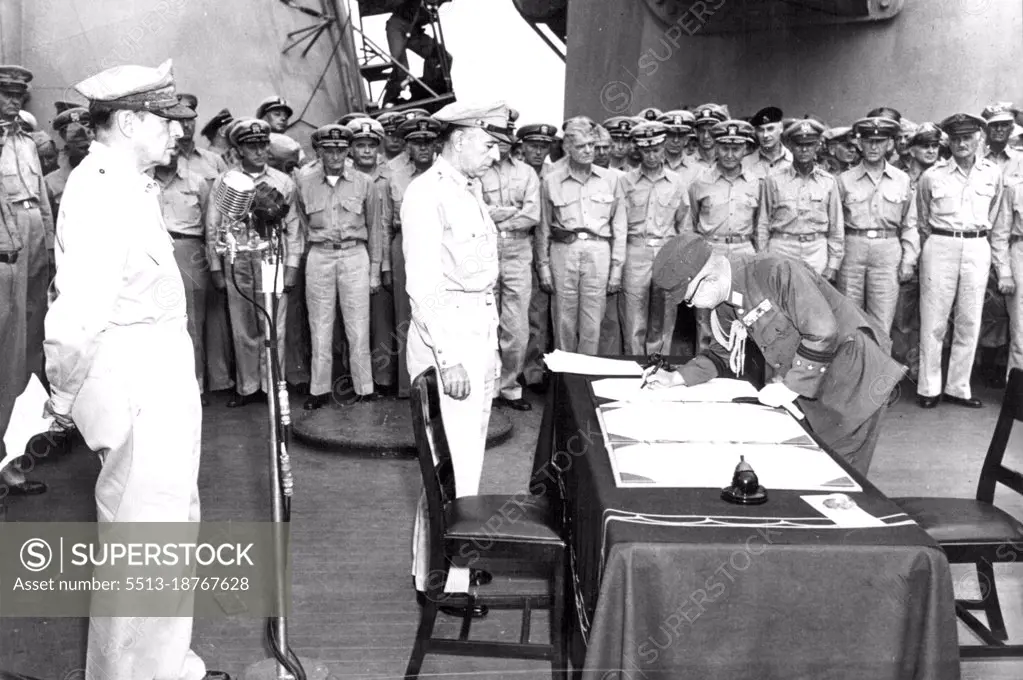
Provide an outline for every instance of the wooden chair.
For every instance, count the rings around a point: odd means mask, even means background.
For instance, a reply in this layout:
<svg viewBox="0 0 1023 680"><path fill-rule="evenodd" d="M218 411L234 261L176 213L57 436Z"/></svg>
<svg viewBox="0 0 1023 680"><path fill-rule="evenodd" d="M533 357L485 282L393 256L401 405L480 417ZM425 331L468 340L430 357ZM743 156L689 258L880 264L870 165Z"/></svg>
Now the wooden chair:
<svg viewBox="0 0 1023 680"><path fill-rule="evenodd" d="M528 494L456 497L450 452L441 413L437 370L432 367L416 377L412 384L411 403L414 431L427 502L430 537L429 574L416 640L404 677L417 679L425 655L431 652L453 655L550 660L554 679L567 677L565 621L566 591L566 544L557 533L546 499ZM546 576L549 593L540 595L500 594L473 594L453 596L444 592L449 566L455 566L489 570L493 574L522 574L526 564L531 572ZM521 609L522 615L519 642L469 640L472 621L471 607L478 604L494 609ZM439 606L453 603L466 606L458 639L432 637ZM550 609L550 644L529 643L531 612L535 609Z"/></svg>
<svg viewBox="0 0 1023 680"><path fill-rule="evenodd" d="M1012 369L998 420L983 465L975 499L924 497L905 497L892 499L939 543L952 564L975 564L980 590L980 599L956 600L956 614L984 644L960 646L961 658L992 657L1023 657L1023 645L1009 645L995 580L993 564L1015 562L1023 558L1023 523L993 504L997 485L1002 484L1023 496L1023 474L1004 466L1003 459L1014 423L1023 419L1023 370ZM973 611L984 611L987 621L986 626L974 615Z"/></svg>

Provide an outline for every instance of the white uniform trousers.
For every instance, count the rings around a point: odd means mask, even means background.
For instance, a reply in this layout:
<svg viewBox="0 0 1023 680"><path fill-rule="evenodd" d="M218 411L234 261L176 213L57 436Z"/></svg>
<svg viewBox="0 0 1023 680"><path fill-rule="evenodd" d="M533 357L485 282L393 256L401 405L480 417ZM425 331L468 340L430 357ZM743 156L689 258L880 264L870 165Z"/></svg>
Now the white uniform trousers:
<svg viewBox="0 0 1023 680"><path fill-rule="evenodd" d="M502 397L514 400L522 398L522 388L516 379L523 370L529 337L529 308L532 292L532 239L527 237L518 238L512 237L498 239L500 274L497 291L497 300L500 312L499 339L502 366L499 389Z"/></svg>
<svg viewBox="0 0 1023 680"><path fill-rule="evenodd" d="M197 479L199 469L202 413L195 377L192 343L184 319L179 322L108 329L102 334L90 371L73 405L71 415L88 446L99 454L103 464L95 488L98 522L199 522L200 514ZM193 592L181 592L177 617L122 617L94 616L90 618L85 680L197 680L205 674L205 664L189 649L191 640ZM93 611L109 611L119 598L130 598L134 593L116 592L93 595Z"/></svg>
<svg viewBox="0 0 1023 680"><path fill-rule="evenodd" d="M625 346L622 353L641 356L659 353L670 356L678 305L665 305L661 322L661 332L658 336L653 334L654 320L650 303L653 261L663 244L651 245L645 242L628 243L623 278L623 289L619 297L619 308L623 326Z"/></svg>
<svg viewBox="0 0 1023 680"><path fill-rule="evenodd" d="M950 396L971 399L970 379L980 331L981 317L991 259L990 245L986 238L962 238L932 235L925 240L920 259L920 361L918 394L927 398L942 394L942 378L941 371L942 349L950 313L954 310L953 322L954 332L948 374L944 392Z"/></svg>
<svg viewBox="0 0 1023 680"><path fill-rule="evenodd" d="M1008 308L1010 323L1010 343L1008 369L1017 368L1023 368L1023 241L1012 242L1009 248L1009 259L1016 288L1014 293L1008 297Z"/></svg>
<svg viewBox="0 0 1023 680"><path fill-rule="evenodd" d="M552 297L555 347L564 351L593 355L598 353L601 326L607 302L607 287L610 271L611 246L607 241L591 239L585 240L579 239L572 243L550 243L550 266L555 291Z"/></svg>
<svg viewBox="0 0 1023 680"><path fill-rule="evenodd" d="M901 240L897 237L883 238L870 238L847 231L845 243L845 253L837 278L837 289L852 301L858 307L873 315L880 323L882 329L890 335L899 295L898 273L902 256Z"/></svg>
<svg viewBox="0 0 1023 680"><path fill-rule="evenodd" d="M439 382L441 413L450 450L457 497L477 495L481 477L492 402L496 394L500 373L501 363L497 347L497 313L493 295L450 293L458 308L450 317L454 323L457 315L459 325L454 326L462 339L457 357L470 376L470 395L462 400L456 400L444 394L443 383ZM425 591L427 583L443 576L429 574L429 525L425 493L420 498L414 529L412 548L412 572L418 591ZM418 326L413 321L408 334L408 363L410 375L415 376L435 364L432 350L425 340ZM467 592L469 585L469 569L452 567L448 572L445 591L450 592Z"/></svg>
<svg viewBox="0 0 1023 680"><path fill-rule="evenodd" d="M823 235L811 241L801 241L772 233L766 247L766 252L778 254L802 261L819 274L823 274L827 266L828 254L828 247L827 238Z"/></svg>

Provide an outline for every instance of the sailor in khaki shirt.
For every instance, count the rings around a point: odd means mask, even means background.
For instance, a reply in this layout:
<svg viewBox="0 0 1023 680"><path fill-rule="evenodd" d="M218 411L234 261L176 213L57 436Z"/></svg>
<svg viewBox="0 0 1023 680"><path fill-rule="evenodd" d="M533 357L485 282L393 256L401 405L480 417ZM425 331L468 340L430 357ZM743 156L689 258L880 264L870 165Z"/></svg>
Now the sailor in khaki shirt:
<svg viewBox="0 0 1023 680"><path fill-rule="evenodd" d="M1002 197L1003 181L997 165L978 156L977 150L984 120L971 114L959 113L945 119L939 126L948 134L953 158L936 163L921 176L917 191L918 226L922 245L920 261L921 317L918 401L921 407L931 408L937 405L939 397L948 402L971 408L980 408L983 404L972 396L970 381L980 330L981 315L991 261L989 234ZM955 307L955 325L947 381L942 390L942 345L953 303Z"/></svg>
<svg viewBox="0 0 1023 680"><path fill-rule="evenodd" d="M500 318L499 337L502 366L497 404L519 410L530 410L531 404L522 397L522 388L518 382L518 376L523 370L529 337L528 311L532 290L533 252L533 234L540 217L540 185L538 177L531 167L511 156L511 143L498 141L500 160L488 168L481 179L484 198L497 229L500 275L496 292ZM513 123L509 122L508 136L514 138Z"/></svg>
<svg viewBox="0 0 1023 680"><path fill-rule="evenodd" d="M718 146L712 131L715 125L731 118L726 107L711 102L698 107L695 112L695 120L693 124L696 131L696 152L693 159L696 165L702 169L714 168L716 162Z"/></svg>
<svg viewBox="0 0 1023 680"><path fill-rule="evenodd" d="M764 179L762 185L762 208L759 216L756 241L758 249L781 254L802 261L827 279L833 282L843 258L844 248L843 218L838 188L834 177L816 164L816 156L824 126L816 120L806 119L792 122L783 133L783 140L792 150L794 162Z"/></svg>
<svg viewBox="0 0 1023 680"><path fill-rule="evenodd" d="M537 257L540 286L553 295L553 317L556 347L561 350L594 355L598 352L600 328L608 295L620 290L626 250L627 225L624 191L619 175L594 165L595 122L585 117L577 117L565 122L565 145L568 158L566 162L554 165L542 178L541 218Z"/></svg>
<svg viewBox="0 0 1023 680"><path fill-rule="evenodd" d="M634 127L630 136L642 155L642 167L629 171L625 177L628 232L622 295L619 304L625 342L624 352L631 355L669 354L678 306L651 306L651 281L654 258L666 242L684 229L689 209L687 188L682 177L666 167L664 150L668 127L659 122L647 122ZM660 314L662 318L654 320L652 314Z"/></svg>
<svg viewBox="0 0 1023 680"><path fill-rule="evenodd" d="M885 332L890 333L895 315L900 283L911 280L919 257L919 240L913 190L908 175L886 160L900 130L899 124L887 118L876 117L860 119L852 126L861 146L863 158L862 163L839 175L839 182L845 219L845 253L837 284L838 289L855 303L875 316Z"/></svg>

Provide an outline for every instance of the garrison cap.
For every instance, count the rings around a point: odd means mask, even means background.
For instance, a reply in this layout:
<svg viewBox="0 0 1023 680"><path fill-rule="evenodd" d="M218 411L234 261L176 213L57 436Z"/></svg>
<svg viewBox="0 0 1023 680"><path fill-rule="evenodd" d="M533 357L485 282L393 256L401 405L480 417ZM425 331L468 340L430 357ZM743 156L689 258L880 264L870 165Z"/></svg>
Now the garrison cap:
<svg viewBox="0 0 1023 680"><path fill-rule="evenodd" d="M326 147L346 149L349 147L352 137L352 132L346 127L336 123L322 126L316 129L311 136L311 140L314 147Z"/></svg>
<svg viewBox="0 0 1023 680"><path fill-rule="evenodd" d="M780 108L772 106L768 106L761 109L754 114L749 120L750 124L756 127L762 125L782 122L784 116Z"/></svg>
<svg viewBox="0 0 1023 680"><path fill-rule="evenodd" d="M360 118L369 118L369 114L359 111L346 113L334 122L339 125L346 126L353 120Z"/></svg>
<svg viewBox="0 0 1023 680"><path fill-rule="evenodd" d="M900 112L892 107L882 106L883 107L878 107L868 112L866 117L870 118L877 117L883 117L888 118L897 122L901 122L902 116Z"/></svg>
<svg viewBox="0 0 1023 680"><path fill-rule="evenodd" d="M677 304L683 300L686 289L708 262L712 254L712 248L704 238L691 232L686 232L674 237L664 245L655 257L652 267L652 282L655 289L663 292L671 303Z"/></svg>
<svg viewBox="0 0 1023 680"><path fill-rule="evenodd" d="M1015 122L1015 115L1018 111L1011 102L997 102L985 107L981 115L986 120L988 124L1003 122Z"/></svg>
<svg viewBox="0 0 1023 680"><path fill-rule="evenodd" d="M381 142L386 135L383 125L380 122L369 117L353 118L345 125L352 134L352 139L353 143L357 139L368 139L372 141Z"/></svg>
<svg viewBox="0 0 1023 680"><path fill-rule="evenodd" d="M852 128L853 132L857 138L881 138L892 139L899 135L901 129L900 122L894 120L886 117L868 117L857 120L853 123Z"/></svg>
<svg viewBox="0 0 1023 680"><path fill-rule="evenodd" d="M640 118L646 121L657 121L663 113L661 110L655 107L648 107L641 110L636 117Z"/></svg>
<svg viewBox="0 0 1023 680"><path fill-rule="evenodd" d="M59 114L54 120L52 124L54 130L60 133L69 125L73 123L78 123L82 125L91 125L91 119L88 110L83 107L74 107L66 110Z"/></svg>
<svg viewBox="0 0 1023 680"><path fill-rule="evenodd" d="M28 84L33 78L32 72L22 66L14 65L0 65L0 90L11 91L22 93L28 92Z"/></svg>
<svg viewBox="0 0 1023 680"><path fill-rule="evenodd" d="M711 134L717 142L730 143L747 143L756 144L757 141L754 127L749 123L741 120L731 119L716 123L711 130Z"/></svg>
<svg viewBox="0 0 1023 680"><path fill-rule="evenodd" d="M54 105L55 105L56 112L58 115L69 109L76 108L84 108L81 104L65 101L56 101Z"/></svg>
<svg viewBox="0 0 1023 680"><path fill-rule="evenodd" d="M604 121L602 125L609 133L613 137L628 137L636 123L634 118L627 116L615 116Z"/></svg>
<svg viewBox="0 0 1023 680"><path fill-rule="evenodd" d="M536 141L549 143L553 142L557 134L557 129L555 126L543 123L522 126L516 133L517 137L520 141Z"/></svg>
<svg viewBox="0 0 1023 680"><path fill-rule="evenodd" d="M198 104L198 99L196 95L188 93L180 93L177 95L179 102L180 102L194 111L197 110Z"/></svg>
<svg viewBox="0 0 1023 680"><path fill-rule="evenodd" d="M836 127L830 128L821 135L824 142L834 142L847 143L851 141L853 131L851 127L845 126Z"/></svg>
<svg viewBox="0 0 1023 680"><path fill-rule="evenodd" d="M905 135L912 136L916 131L918 125L909 119L903 118L899 123L900 128L899 133L900 136Z"/></svg>
<svg viewBox="0 0 1023 680"><path fill-rule="evenodd" d="M984 119L969 113L956 113L943 120L938 124L941 129L949 135L964 134L970 134L987 128L987 123Z"/></svg>
<svg viewBox="0 0 1023 680"><path fill-rule="evenodd" d="M402 122L397 131L397 135L407 140L425 140L430 141L436 139L439 135L443 127L441 123L434 119L428 116L421 116Z"/></svg>
<svg viewBox="0 0 1023 680"><path fill-rule="evenodd" d="M919 125L916 131L910 140L910 144L914 146L934 143L941 144L945 143L944 133L932 122L924 122Z"/></svg>
<svg viewBox="0 0 1023 680"><path fill-rule="evenodd" d="M717 104L711 103L700 105L694 112L695 118L694 126L698 128L707 125L715 125L720 122L723 122L729 119L727 108Z"/></svg>
<svg viewBox="0 0 1023 680"><path fill-rule="evenodd" d="M480 128L499 141L510 143L513 141L508 133L509 117L509 109L503 101L480 105L476 105L454 102L445 106L433 115L434 119L447 126L453 126L473 128Z"/></svg>
<svg viewBox="0 0 1023 680"><path fill-rule="evenodd" d="M229 109L223 108L206 123L200 132L200 134L208 138L212 138L219 130L222 127L231 123L234 119Z"/></svg>
<svg viewBox="0 0 1023 680"><path fill-rule="evenodd" d="M175 89L172 68L172 60L168 59L156 68L133 65L113 67L88 78L77 84L74 89L91 102L90 106L111 111L120 110L147 111L164 118L179 120L195 118L196 112L179 101Z"/></svg>
<svg viewBox="0 0 1023 680"><path fill-rule="evenodd" d="M647 148L659 145L665 141L667 132L667 127L662 123L655 121L647 121L637 125L630 131L630 138L638 148Z"/></svg>
<svg viewBox="0 0 1023 680"><path fill-rule="evenodd" d="M301 150L300 144L292 138L283 134L271 132L269 135L269 154L274 158L282 161L293 160L297 160Z"/></svg>
<svg viewBox="0 0 1023 680"><path fill-rule="evenodd" d="M692 112L685 110L672 110L662 114L657 120L667 126L670 131L678 132L684 134L692 134L694 125L696 118Z"/></svg>
<svg viewBox="0 0 1023 680"><path fill-rule="evenodd" d="M275 110L284 110L289 118L293 115L293 110L284 98L275 95L264 99L259 105L256 111L255 118L261 118L269 112Z"/></svg>
<svg viewBox="0 0 1023 680"><path fill-rule="evenodd" d="M29 112L21 109L18 114L18 118L22 121L23 127L29 131L34 131L38 129L38 123L34 115Z"/></svg>
<svg viewBox="0 0 1023 680"><path fill-rule="evenodd" d="M794 121L785 128L782 134L782 139L787 142L794 143L816 142L820 140L826 128L821 122L811 118L807 118Z"/></svg>
<svg viewBox="0 0 1023 680"><path fill-rule="evenodd" d="M251 118L243 118L235 121L232 125L229 132L230 142L235 146L252 142L260 142L269 143L270 128L269 124L261 119Z"/></svg>

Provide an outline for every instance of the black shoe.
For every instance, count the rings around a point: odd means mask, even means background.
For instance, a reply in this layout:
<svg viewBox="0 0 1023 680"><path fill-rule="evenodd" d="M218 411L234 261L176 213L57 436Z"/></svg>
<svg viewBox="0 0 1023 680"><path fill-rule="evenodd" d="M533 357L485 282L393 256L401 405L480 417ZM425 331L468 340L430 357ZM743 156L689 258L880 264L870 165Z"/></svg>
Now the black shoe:
<svg viewBox="0 0 1023 680"><path fill-rule="evenodd" d="M517 399L510 399L498 396L493 401L494 406L505 406L520 411L529 411L532 407L530 403L521 397Z"/></svg>
<svg viewBox="0 0 1023 680"><path fill-rule="evenodd" d="M330 394L313 395L309 396L303 405L303 409L308 411L318 409L328 404L330 400Z"/></svg>
<svg viewBox="0 0 1023 680"><path fill-rule="evenodd" d="M204 676L203 680L231 680L230 675L226 672L214 670L207 670Z"/></svg>
<svg viewBox="0 0 1023 680"><path fill-rule="evenodd" d="M470 585L477 587L489 585L492 582L493 578L492 574L488 571L484 570L470 569Z"/></svg>
<svg viewBox="0 0 1023 680"><path fill-rule="evenodd" d="M349 405L363 403L374 402L380 400L380 396L377 392L373 392L366 395L358 395L347 404Z"/></svg>
<svg viewBox="0 0 1023 680"><path fill-rule="evenodd" d="M264 394L258 390L250 395L241 395L236 393L225 405L229 408L235 408L258 402L264 399Z"/></svg>
<svg viewBox="0 0 1023 680"><path fill-rule="evenodd" d="M983 403L979 399L975 398L966 399L952 396L947 394L942 394L942 400L948 403L974 409L978 409L983 407Z"/></svg>
<svg viewBox="0 0 1023 680"><path fill-rule="evenodd" d="M13 496L30 496L39 495L44 493L49 489L45 483L37 481L27 480L19 484L6 484L7 494Z"/></svg>
<svg viewBox="0 0 1023 680"><path fill-rule="evenodd" d="M922 408L928 409L935 408L938 404L939 400L939 396L932 396L930 397L921 395L917 395L917 401L918 405Z"/></svg>
<svg viewBox="0 0 1023 680"><path fill-rule="evenodd" d="M540 381L542 382L529 384L526 387L535 394L540 395L546 395L548 387L548 381L546 377Z"/></svg>
<svg viewBox="0 0 1023 680"><path fill-rule="evenodd" d="M987 383L988 386L994 389L1005 389L1007 385L1006 378L1007 369L1004 367L999 367L990 372L988 376Z"/></svg>
<svg viewBox="0 0 1023 680"><path fill-rule="evenodd" d="M374 386L374 392L382 397L394 397L396 394L396 387L393 385L383 385L375 383Z"/></svg>
<svg viewBox="0 0 1023 680"><path fill-rule="evenodd" d="M206 407L210 405L210 400L208 394L204 392L200 396L201 406Z"/></svg>

